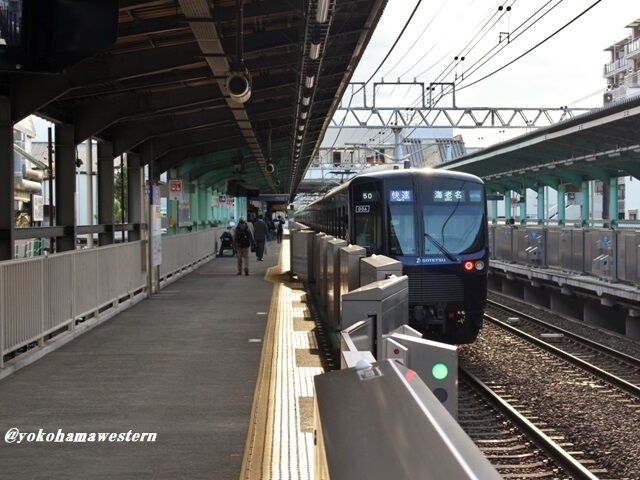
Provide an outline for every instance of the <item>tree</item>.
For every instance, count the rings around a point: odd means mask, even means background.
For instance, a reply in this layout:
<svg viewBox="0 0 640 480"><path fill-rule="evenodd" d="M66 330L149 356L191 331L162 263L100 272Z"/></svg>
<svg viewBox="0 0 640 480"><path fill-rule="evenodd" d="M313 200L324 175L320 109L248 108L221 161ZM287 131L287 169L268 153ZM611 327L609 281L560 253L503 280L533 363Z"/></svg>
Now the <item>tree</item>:
<svg viewBox="0 0 640 480"><path fill-rule="evenodd" d="M128 214L126 206L128 205L128 190L127 192L128 178L126 164L123 163L121 167L115 172L114 185L114 223L118 224L122 223L122 209L124 208L125 217L124 219L124 223L128 222L127 214ZM124 189L124 205L122 205L122 195Z"/></svg>

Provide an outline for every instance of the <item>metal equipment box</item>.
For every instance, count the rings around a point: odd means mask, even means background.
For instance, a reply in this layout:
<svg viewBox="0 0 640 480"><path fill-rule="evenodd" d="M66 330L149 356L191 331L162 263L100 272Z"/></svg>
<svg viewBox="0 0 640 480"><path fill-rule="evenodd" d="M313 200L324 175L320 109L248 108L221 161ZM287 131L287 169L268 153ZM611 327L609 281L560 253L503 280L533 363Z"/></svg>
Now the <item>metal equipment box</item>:
<svg viewBox="0 0 640 480"><path fill-rule="evenodd" d="M319 268L317 286L318 299L322 311L326 314L326 305L327 277L327 266L329 242L335 238L329 235L326 235L320 239L319 250Z"/></svg>
<svg viewBox="0 0 640 480"><path fill-rule="evenodd" d="M408 323L408 276L397 277L393 276L386 280L382 280L365 285L351 292L344 294L342 298L342 316L340 326L341 331L366 317L375 316L376 320L375 331L375 345L381 347L383 336L403 325ZM377 352L372 352L377 358Z"/></svg>
<svg viewBox="0 0 640 480"><path fill-rule="evenodd" d="M314 274L312 280L315 284L316 293L318 292L319 284L320 260L320 244L321 240L326 234L322 232L314 234L313 247L313 264L314 262L313 272Z"/></svg>
<svg viewBox="0 0 640 480"><path fill-rule="evenodd" d="M315 392L314 415L315 475L316 480L341 479L396 480L440 480L445 479L468 480L474 479L495 480L502 478L478 448L414 372L392 361L384 361L314 376Z"/></svg>
<svg viewBox="0 0 640 480"><path fill-rule="evenodd" d="M367 257L360 260L360 285L363 286L369 283L384 279L391 275L402 276L402 265L400 261L381 255L374 255Z"/></svg>
<svg viewBox="0 0 640 480"><path fill-rule="evenodd" d="M335 318L340 320L342 311L342 295L348 292L356 289L360 287L360 259L366 257L366 249L356 245L348 245L348 246L340 248L339 253L340 283L340 290L336 306L336 314Z"/></svg>
<svg viewBox="0 0 640 480"><path fill-rule="evenodd" d="M347 241L337 238L328 242L327 251L327 287L325 292L327 309L327 322L332 328L336 328L339 323L340 317L339 313L340 309L340 266L339 259L340 248L347 246Z"/></svg>
<svg viewBox="0 0 640 480"><path fill-rule="evenodd" d="M310 230L293 230L291 233L291 271L297 275L300 280L307 282L313 280L313 254L312 256L313 242L315 233Z"/></svg>

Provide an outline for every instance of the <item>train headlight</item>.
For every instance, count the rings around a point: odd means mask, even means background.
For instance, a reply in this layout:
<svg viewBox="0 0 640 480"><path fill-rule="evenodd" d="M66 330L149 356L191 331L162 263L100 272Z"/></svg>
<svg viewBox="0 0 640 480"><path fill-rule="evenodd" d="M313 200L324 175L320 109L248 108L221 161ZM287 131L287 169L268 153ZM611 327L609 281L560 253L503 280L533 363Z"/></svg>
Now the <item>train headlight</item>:
<svg viewBox="0 0 640 480"><path fill-rule="evenodd" d="M463 265L464 270L468 271L472 271L474 268L474 262L472 261L465 261Z"/></svg>
<svg viewBox="0 0 640 480"><path fill-rule="evenodd" d="M477 261L476 260L475 266L476 270L480 271L484 269L485 267L485 263L481 260Z"/></svg>

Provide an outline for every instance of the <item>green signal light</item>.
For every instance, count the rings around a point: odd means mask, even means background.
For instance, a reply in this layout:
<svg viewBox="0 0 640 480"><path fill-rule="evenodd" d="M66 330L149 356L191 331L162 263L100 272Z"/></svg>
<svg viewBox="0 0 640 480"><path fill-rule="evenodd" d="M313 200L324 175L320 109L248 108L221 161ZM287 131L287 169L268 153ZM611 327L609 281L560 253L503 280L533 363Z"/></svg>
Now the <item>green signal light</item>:
<svg viewBox="0 0 640 480"><path fill-rule="evenodd" d="M445 364L441 363L437 363L433 365L432 370L432 374L434 378L438 380L442 380L446 378L448 375L448 368Z"/></svg>

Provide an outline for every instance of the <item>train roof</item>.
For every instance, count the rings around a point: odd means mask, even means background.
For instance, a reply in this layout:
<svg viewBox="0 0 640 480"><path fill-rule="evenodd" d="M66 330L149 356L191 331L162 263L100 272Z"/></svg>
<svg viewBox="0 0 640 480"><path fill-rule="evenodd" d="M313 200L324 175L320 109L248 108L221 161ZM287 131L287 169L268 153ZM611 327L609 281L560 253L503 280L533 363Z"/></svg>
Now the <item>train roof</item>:
<svg viewBox="0 0 640 480"><path fill-rule="evenodd" d="M424 168L394 169L372 170L368 171L366 170L349 180L352 181L361 178L371 178L380 179L391 178L395 176L402 176L407 174L424 176L427 177L450 178L455 179L463 179L480 183L484 183L480 178L474 175L456 171L436 169L429 167Z"/></svg>
<svg viewBox="0 0 640 480"><path fill-rule="evenodd" d="M358 174L343 184L334 188L321 198L302 208L302 210L321 201L326 198L332 196L342 190L347 188L352 182L362 178L381 179L392 178L396 176L401 176L409 174L413 176L435 177L440 178L459 179L476 182L481 184L485 183L480 178L474 175L456 171L436 169L430 167L420 168L411 168L407 169L401 168L388 168L380 169L373 167L372 169L368 169Z"/></svg>

